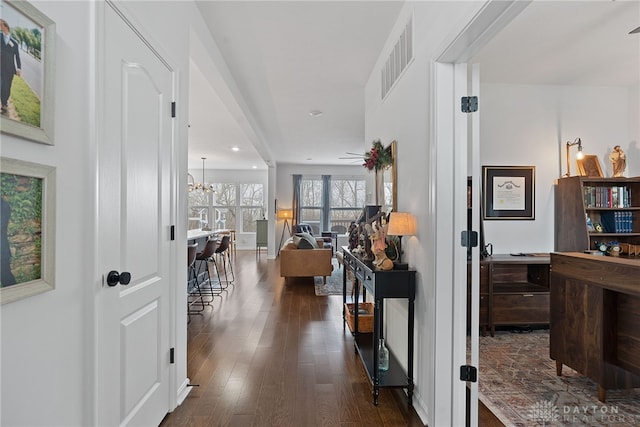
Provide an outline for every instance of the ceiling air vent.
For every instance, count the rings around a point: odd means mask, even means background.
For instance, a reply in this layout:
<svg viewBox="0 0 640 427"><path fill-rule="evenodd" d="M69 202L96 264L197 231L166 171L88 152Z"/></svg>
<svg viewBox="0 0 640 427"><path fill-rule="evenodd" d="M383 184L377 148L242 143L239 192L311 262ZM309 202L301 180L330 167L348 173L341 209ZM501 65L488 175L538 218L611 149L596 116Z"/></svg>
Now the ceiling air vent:
<svg viewBox="0 0 640 427"><path fill-rule="evenodd" d="M381 99L384 99L393 87L396 82L413 59L413 14L409 19L381 71Z"/></svg>

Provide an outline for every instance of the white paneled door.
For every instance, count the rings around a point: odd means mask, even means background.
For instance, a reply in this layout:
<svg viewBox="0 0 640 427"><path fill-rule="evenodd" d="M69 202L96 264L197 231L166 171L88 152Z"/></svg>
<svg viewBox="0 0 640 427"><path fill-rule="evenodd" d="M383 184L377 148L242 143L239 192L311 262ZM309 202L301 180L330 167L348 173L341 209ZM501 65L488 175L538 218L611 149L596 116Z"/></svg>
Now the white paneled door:
<svg viewBox="0 0 640 427"><path fill-rule="evenodd" d="M168 411L170 354L169 343L169 287L171 239L170 230L171 206L171 166L173 133L172 129L171 106L173 98L173 73L169 66L111 4L106 3L99 13L98 44L103 48L98 56L98 177L98 268L103 275L103 283L98 291L96 321L96 362L97 374L96 397L96 421L98 425L158 425Z"/></svg>

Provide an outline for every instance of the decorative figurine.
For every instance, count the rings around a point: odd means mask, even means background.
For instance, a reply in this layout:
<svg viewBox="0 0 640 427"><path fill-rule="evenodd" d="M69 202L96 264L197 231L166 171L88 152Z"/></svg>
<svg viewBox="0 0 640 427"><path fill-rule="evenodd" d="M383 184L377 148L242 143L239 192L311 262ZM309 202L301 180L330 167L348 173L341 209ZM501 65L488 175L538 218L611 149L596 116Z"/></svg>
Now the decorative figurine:
<svg viewBox="0 0 640 427"><path fill-rule="evenodd" d="M369 232L369 236L371 243L371 249L375 258L373 262L377 270L389 270L393 269L393 263L386 255L385 250L387 246L386 241L386 233L385 226L380 225L377 221L370 225L368 223L366 226Z"/></svg>
<svg viewBox="0 0 640 427"><path fill-rule="evenodd" d="M623 177L626 166L626 155L619 145L616 145L610 155L609 158L612 163L613 171L613 177Z"/></svg>

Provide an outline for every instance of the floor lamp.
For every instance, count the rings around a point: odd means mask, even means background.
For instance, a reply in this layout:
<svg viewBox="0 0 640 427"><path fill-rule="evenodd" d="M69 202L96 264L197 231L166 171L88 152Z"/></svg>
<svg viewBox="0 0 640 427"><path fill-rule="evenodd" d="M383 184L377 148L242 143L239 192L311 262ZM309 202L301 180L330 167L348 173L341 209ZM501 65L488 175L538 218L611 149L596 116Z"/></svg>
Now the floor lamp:
<svg viewBox="0 0 640 427"><path fill-rule="evenodd" d="M289 236L291 236L291 229L289 225L289 219L293 219L293 211L290 209L280 209L278 212L278 219L284 219L284 223L281 238L278 249L278 253L277 256L279 256L285 234L285 230L289 230Z"/></svg>

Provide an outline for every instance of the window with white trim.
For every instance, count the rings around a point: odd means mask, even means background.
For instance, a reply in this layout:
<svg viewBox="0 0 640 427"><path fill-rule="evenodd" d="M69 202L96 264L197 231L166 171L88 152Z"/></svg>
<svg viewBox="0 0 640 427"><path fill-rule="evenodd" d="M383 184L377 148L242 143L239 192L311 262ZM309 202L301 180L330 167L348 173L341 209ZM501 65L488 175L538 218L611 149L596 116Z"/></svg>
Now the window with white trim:
<svg viewBox="0 0 640 427"><path fill-rule="evenodd" d="M242 232L256 232L256 220L264 218L264 191L263 184L251 183L247 184L240 184L240 209L242 221Z"/></svg>
<svg viewBox="0 0 640 427"><path fill-rule="evenodd" d="M322 202L323 182L321 178L309 177L303 177L301 181L300 216L299 222L309 224L317 236L322 231L337 230L341 233L347 231L351 222L356 220L365 205L366 197L366 180L358 178L331 178L330 199L325 207ZM329 224L323 224L324 211L328 211Z"/></svg>

